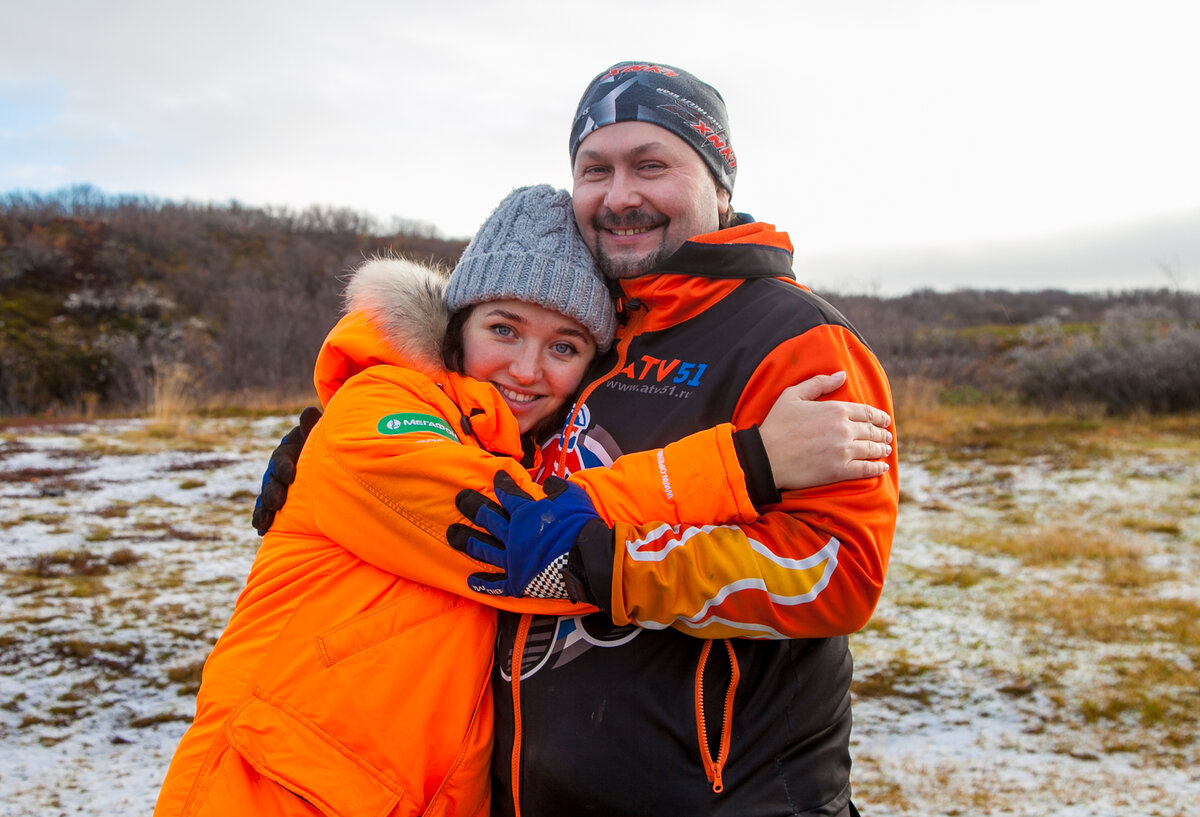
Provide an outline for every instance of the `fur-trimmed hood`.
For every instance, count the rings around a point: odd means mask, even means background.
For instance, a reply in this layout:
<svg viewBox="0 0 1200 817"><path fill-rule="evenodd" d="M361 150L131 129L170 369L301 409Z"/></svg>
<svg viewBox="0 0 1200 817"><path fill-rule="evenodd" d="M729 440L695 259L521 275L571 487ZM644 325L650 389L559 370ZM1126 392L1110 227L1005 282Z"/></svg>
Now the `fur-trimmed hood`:
<svg viewBox="0 0 1200 817"><path fill-rule="evenodd" d="M318 357L314 379L322 404L351 376L373 365L388 364L408 367L434 377L443 374L442 344L449 317L443 298L447 276L438 270L402 258L378 257L369 260L352 273L345 291L345 315L327 336Z"/></svg>
<svg viewBox="0 0 1200 817"><path fill-rule="evenodd" d="M444 300L447 277L439 271L402 258L378 257L368 261L354 272L346 287L344 299L347 313L363 311L380 331L385 341L412 366L423 371L438 371L442 370L442 344L449 316Z"/></svg>

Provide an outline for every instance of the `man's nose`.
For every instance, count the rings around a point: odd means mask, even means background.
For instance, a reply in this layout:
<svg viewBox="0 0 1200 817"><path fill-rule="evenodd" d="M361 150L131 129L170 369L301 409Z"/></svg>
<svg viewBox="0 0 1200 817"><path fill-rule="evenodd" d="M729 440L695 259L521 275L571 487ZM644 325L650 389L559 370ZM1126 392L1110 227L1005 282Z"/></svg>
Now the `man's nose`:
<svg viewBox="0 0 1200 817"><path fill-rule="evenodd" d="M634 209L641 205L642 199L637 179L630 172L618 170L612 174L610 184L605 197L605 203L608 209L615 212Z"/></svg>

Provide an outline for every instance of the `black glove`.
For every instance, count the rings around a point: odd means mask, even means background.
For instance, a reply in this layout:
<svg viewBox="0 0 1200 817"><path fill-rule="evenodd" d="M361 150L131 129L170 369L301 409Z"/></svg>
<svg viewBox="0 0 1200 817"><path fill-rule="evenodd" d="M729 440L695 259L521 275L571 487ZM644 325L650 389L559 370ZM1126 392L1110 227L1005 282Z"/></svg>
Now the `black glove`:
<svg viewBox="0 0 1200 817"><path fill-rule="evenodd" d="M264 535L271 526L277 513L284 505L289 487L295 479L297 462L309 434L322 415L321 409L309 406L303 410L299 419L299 425L291 429L272 453L262 479L259 496L257 497L252 517L252 523L259 536Z"/></svg>

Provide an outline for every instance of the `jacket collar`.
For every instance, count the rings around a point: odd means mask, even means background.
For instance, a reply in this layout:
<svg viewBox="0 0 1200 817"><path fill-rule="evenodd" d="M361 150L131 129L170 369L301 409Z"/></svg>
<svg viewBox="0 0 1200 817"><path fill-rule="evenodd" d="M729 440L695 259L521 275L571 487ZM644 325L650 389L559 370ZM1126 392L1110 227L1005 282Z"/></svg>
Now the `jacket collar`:
<svg viewBox="0 0 1200 817"><path fill-rule="evenodd" d="M791 268L793 248L787 233L778 231L771 224L750 222L691 238L661 264L648 274L676 274L708 278L736 278L779 277L794 278Z"/></svg>
<svg viewBox="0 0 1200 817"><path fill-rule="evenodd" d="M683 321L706 310L748 278L795 278L791 269L792 247L788 234L776 230L771 224L751 222L691 238L653 270L641 276L617 281L622 295L622 309L643 308L653 313L652 324L643 328L663 328Z"/></svg>

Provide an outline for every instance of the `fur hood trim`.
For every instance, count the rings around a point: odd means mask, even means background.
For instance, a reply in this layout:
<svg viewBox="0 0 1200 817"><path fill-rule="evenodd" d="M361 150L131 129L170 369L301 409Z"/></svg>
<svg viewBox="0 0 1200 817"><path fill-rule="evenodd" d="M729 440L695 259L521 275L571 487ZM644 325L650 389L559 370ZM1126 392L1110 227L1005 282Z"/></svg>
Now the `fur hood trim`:
<svg viewBox="0 0 1200 817"><path fill-rule="evenodd" d="M427 373L443 371L442 344L449 317L444 298L447 277L443 272L406 259L376 256L353 272L345 291L346 312L360 311L365 314L387 344L412 367Z"/></svg>

